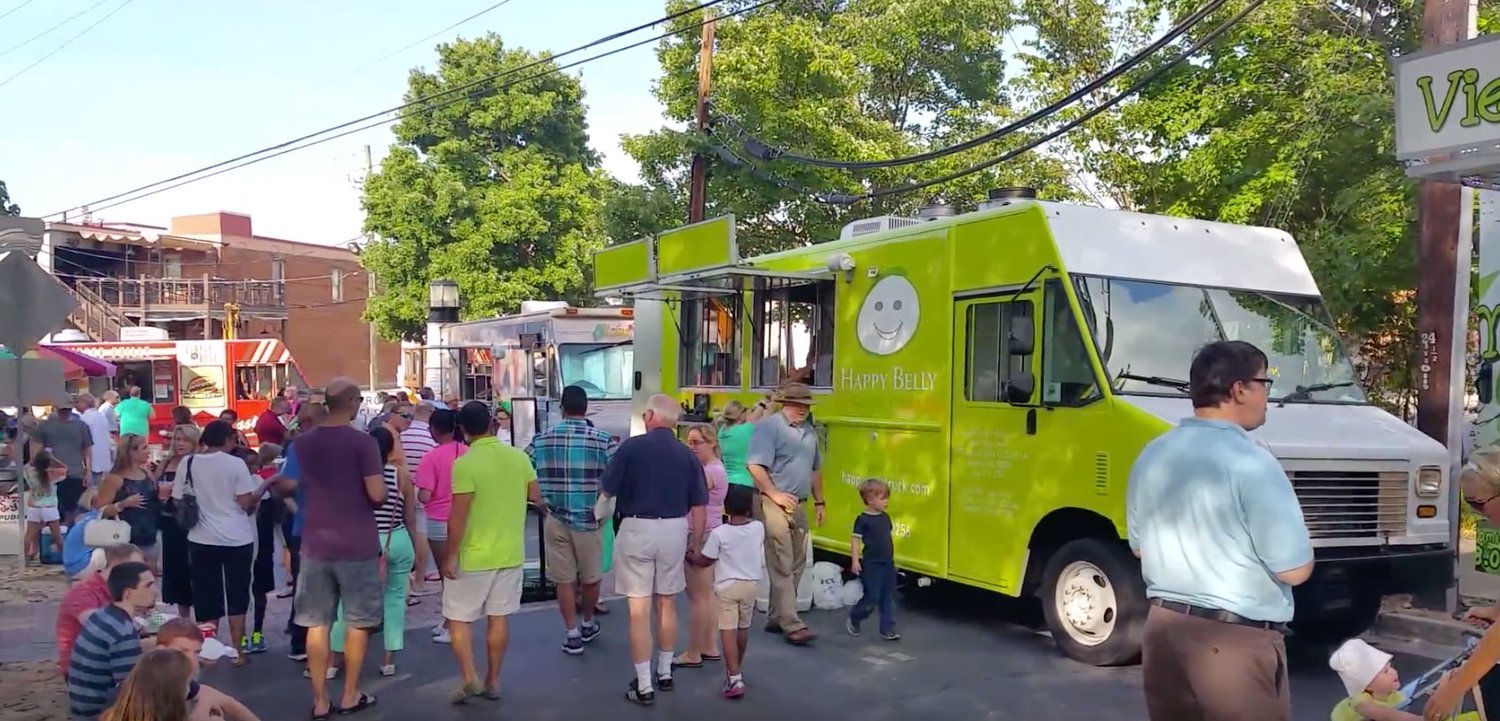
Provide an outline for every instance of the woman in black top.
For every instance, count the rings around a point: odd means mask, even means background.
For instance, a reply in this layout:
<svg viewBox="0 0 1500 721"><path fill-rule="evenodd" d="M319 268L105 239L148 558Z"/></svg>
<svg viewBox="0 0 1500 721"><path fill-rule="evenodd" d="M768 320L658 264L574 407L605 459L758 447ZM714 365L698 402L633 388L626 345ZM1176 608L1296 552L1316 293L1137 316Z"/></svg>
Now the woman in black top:
<svg viewBox="0 0 1500 721"><path fill-rule="evenodd" d="M148 473L149 448L145 438L134 434L122 434L118 443L114 466L103 478L93 506L105 517L115 517L130 525L130 542L140 548L149 565L154 569L159 565L158 529L161 512L161 501L154 477Z"/></svg>
<svg viewBox="0 0 1500 721"><path fill-rule="evenodd" d="M161 536L161 563L162 575L159 582L163 602L177 605L181 617L192 618L193 595L191 591L187 533L174 519L175 503L170 497L177 471L181 463L198 450L200 430L194 425L178 425L173 429L169 457L152 468L158 487L158 493L165 496L167 500L163 502L158 520Z"/></svg>

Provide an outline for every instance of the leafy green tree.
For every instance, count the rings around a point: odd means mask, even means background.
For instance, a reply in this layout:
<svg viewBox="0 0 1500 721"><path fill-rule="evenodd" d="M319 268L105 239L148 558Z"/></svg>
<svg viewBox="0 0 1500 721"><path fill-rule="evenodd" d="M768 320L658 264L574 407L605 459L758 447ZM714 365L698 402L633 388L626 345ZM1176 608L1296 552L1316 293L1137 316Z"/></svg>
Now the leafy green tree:
<svg viewBox="0 0 1500 721"><path fill-rule="evenodd" d="M742 156L738 160L715 157L710 176L708 217L734 212L739 222L742 252L754 253L836 238L840 226L853 218L884 214L909 214L917 205L937 201L969 207L991 187L1026 184L1054 197L1072 197L1064 164L1031 154L1009 165L916 193L844 207L817 202L807 189L853 193L932 177L991 156L993 149L983 149L914 167L852 172L804 167L784 162L750 163L741 147L748 135L807 154L833 158L877 159L911 154L966 138L1014 116L1004 58L1014 27L1008 0L937 0L915 3L899 0L785 0L775 5L717 21L712 100L720 120L714 128L714 142ZM624 149L642 165L643 193L674 199L654 206L662 212L649 215L660 228L685 223L688 170L693 152L707 149L704 139L689 130L696 108L699 16L677 20L678 35L662 43L657 53L664 72L655 91L676 127L624 138ZM630 240L639 228L610 225L611 240ZM753 4L751 0L732 0L719 7L730 13ZM689 7L687 0L670 0L671 11ZM616 194L616 203L630 202L631 194ZM684 209L672 218L667 209Z"/></svg>
<svg viewBox="0 0 1500 721"><path fill-rule="evenodd" d="M4 181L0 181L0 216L19 216L21 211L18 205L13 203L9 195L7 187Z"/></svg>
<svg viewBox="0 0 1500 721"><path fill-rule="evenodd" d="M444 277L459 282L465 318L481 318L517 311L523 299L558 299L579 302L588 298L589 279L584 275L593 251L602 246L601 211L606 184L596 154L588 148L582 89L576 77L548 71L553 65L547 63L497 79L452 105L409 112L394 128L396 140L380 167L364 184L365 230L376 237L361 257L380 282L366 315L384 337L418 340L424 333L428 282ZM505 45L497 35L439 45L437 70L413 69L408 80L407 101L462 86L536 62L541 56Z"/></svg>

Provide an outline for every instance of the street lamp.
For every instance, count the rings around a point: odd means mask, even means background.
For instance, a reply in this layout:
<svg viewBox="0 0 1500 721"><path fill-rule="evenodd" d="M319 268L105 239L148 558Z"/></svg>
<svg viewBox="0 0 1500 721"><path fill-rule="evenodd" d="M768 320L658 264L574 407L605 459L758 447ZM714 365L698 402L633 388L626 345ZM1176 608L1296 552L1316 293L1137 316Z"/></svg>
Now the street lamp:
<svg viewBox="0 0 1500 721"><path fill-rule="evenodd" d="M461 302L459 287L455 281L446 279L432 281L429 285L429 297L428 301L429 313L428 323L450 323L459 321Z"/></svg>
<svg viewBox="0 0 1500 721"><path fill-rule="evenodd" d="M450 365L456 365L456 361L450 364L449 353L444 346L442 326L449 323L457 323L460 319L461 298L458 284L450 278L430 281L428 304L429 310L426 337L424 384L443 394L447 394L449 370Z"/></svg>

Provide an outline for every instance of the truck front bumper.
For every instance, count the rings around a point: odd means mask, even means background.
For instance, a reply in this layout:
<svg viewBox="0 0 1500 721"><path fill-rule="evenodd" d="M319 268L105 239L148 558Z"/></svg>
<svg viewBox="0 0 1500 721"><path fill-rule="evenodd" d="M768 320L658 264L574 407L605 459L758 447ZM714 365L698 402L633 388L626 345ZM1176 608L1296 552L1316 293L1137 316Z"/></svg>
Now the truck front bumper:
<svg viewBox="0 0 1500 721"><path fill-rule="evenodd" d="M1414 546L1390 546L1374 548L1320 548L1315 550L1315 569L1309 581L1293 590L1298 616L1372 612L1370 604L1377 604L1382 596L1397 594L1421 595L1447 591L1454 583L1457 558L1455 552L1445 544Z"/></svg>

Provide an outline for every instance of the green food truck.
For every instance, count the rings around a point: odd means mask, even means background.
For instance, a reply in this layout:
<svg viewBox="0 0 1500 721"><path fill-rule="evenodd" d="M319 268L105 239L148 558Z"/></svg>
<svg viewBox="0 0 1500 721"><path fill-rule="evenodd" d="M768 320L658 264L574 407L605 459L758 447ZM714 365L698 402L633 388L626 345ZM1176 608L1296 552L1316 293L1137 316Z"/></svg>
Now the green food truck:
<svg viewBox="0 0 1500 721"><path fill-rule="evenodd" d="M806 381L820 398L812 416L823 442L827 523L813 534L821 553L847 553L849 528L862 507L854 486L867 477L890 484L898 566L910 577L947 580L1011 596L1037 595L1056 643L1069 657L1100 666L1137 660L1147 606L1138 563L1124 542L1126 484L1133 461L1147 443L1193 411L1184 386L1192 353L1204 343L1222 339L1248 340L1267 352L1276 385L1266 424L1253 433L1281 460L1301 503L1319 561L1313 579L1297 589L1297 633L1337 637L1359 633L1374 622L1382 595L1448 588L1454 573L1446 493L1449 457L1443 446L1368 402L1295 240L1277 230L1039 201L1029 189L1004 189L970 213L935 212L921 218L876 217L847 225L840 239L757 257L740 257L734 218L726 216L602 250L595 258L596 293L635 300L635 403L658 391L682 398L686 423L706 421L729 400L754 401L788 380Z"/></svg>

